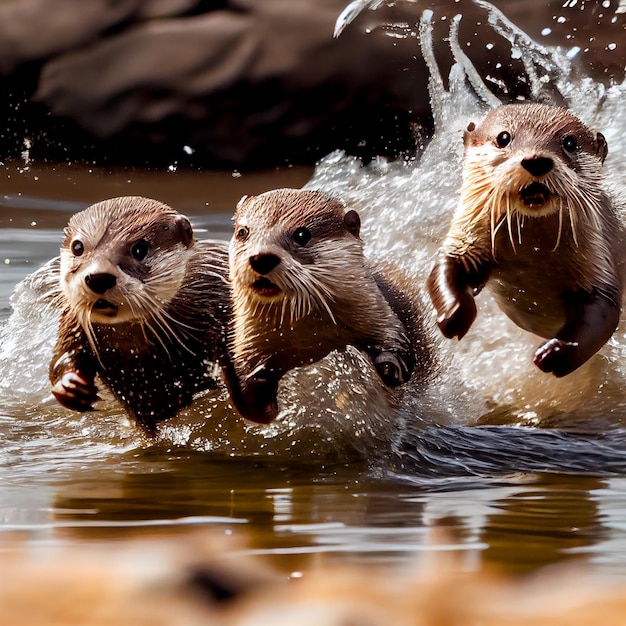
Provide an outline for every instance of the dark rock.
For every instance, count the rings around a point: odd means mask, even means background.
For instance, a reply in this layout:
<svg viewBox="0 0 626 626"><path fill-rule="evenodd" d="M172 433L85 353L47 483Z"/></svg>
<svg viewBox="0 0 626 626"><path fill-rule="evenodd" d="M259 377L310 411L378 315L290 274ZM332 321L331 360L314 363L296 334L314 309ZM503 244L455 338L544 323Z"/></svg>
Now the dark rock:
<svg viewBox="0 0 626 626"><path fill-rule="evenodd" d="M430 127L426 69L415 38L395 36L416 29L422 6L412 1L363 12L336 40L332 37L335 21L348 0L248 0L213 2L198 0L91 0L82 4L71 0L17 0L0 4L0 72L5 73L5 96L0 105L8 122L0 146L8 155L20 152L24 137L31 139L34 158L85 160L116 164L159 165L175 162L210 167L266 167L286 162L310 163L338 147L367 159L379 154L395 157L415 149L415 125ZM607 80L624 78L624 14L615 12L619 3L613 0L607 9L592 2L563 7L561 2L501 0L497 3L514 22L545 43L581 46L581 68ZM498 40L490 51L484 45L494 40L484 9L467 0L434 3L435 35L444 73L451 60L445 40L452 15L462 12L461 36L475 65L506 85L510 96L527 95L522 61L511 59L509 44ZM540 33L545 27L552 28L548 36Z"/></svg>

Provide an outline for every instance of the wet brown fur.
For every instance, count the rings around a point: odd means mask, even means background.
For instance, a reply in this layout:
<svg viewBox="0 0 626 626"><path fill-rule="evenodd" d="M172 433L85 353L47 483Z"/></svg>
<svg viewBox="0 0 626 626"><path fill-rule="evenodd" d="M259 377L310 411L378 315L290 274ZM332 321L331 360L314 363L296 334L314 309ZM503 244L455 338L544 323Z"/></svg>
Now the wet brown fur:
<svg viewBox="0 0 626 626"><path fill-rule="evenodd" d="M369 354L378 368L385 354L391 352L409 368L404 379L390 384L406 382L416 359L420 370L425 369L430 357L417 302L411 300L394 284L392 268L377 272L367 266L359 233L360 220L354 211L347 211L342 203L318 191L281 189L241 200L235 215L235 230L230 249L230 263L233 298L232 354L241 386L240 411L258 421L269 421L277 415L276 397L278 381L289 370L319 360L330 352L352 345ZM265 297L254 291L253 282L262 277L252 266L251 258L258 256L265 258L275 256L280 263L264 276L280 286L281 294L275 297ZM296 242L297 230L306 228L312 237L304 246Z"/></svg>
<svg viewBox="0 0 626 626"><path fill-rule="evenodd" d="M477 314L473 298L488 281L500 307L518 326L549 340L535 353L535 363L543 370L562 376L577 368L595 353L610 337L619 321L622 293L623 228L612 199L604 188L602 166L607 153L606 142L601 134L592 132L577 118L562 108L541 104L519 104L500 107L491 111L479 126L470 124L464 136L465 152L461 198L427 286L438 316L438 323L445 336L463 338Z"/></svg>
<svg viewBox="0 0 626 626"><path fill-rule="evenodd" d="M95 379L98 375L132 417L151 433L159 421L174 416L180 408L189 405L195 393L216 386L210 362L224 362L227 348L227 328L230 321L227 244L219 242L195 242L189 221L171 208L157 201L139 197L123 197L100 202L73 216L69 221L61 249L60 294L59 301L62 311L57 343L50 366L50 377L55 395L64 405L77 410L89 410L97 397ZM87 275L115 276L116 284L102 293L94 293L86 283ZM133 258L133 246L141 241L139 252L147 251L144 259ZM98 307L97 300L118 304L118 310Z"/></svg>

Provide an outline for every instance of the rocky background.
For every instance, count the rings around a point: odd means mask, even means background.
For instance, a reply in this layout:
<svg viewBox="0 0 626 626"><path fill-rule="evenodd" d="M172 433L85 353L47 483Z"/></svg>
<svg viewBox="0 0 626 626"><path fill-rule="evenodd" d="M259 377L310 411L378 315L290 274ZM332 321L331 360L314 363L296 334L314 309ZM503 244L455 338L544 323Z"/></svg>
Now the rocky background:
<svg viewBox="0 0 626 626"><path fill-rule="evenodd" d="M426 70L415 38L398 36L415 30L423 8L434 8L442 69L450 61L445 39L452 15L462 12L461 36L473 61L497 83L505 84L510 98L526 92L521 61L511 60L509 44L497 40L485 22L486 12L468 0L429 2L401 2L363 13L337 38L333 38L334 23L349 0L51 0L3 0L0 5L0 111L5 122L0 138L1 157L18 157L27 144L32 158L125 165L154 166L169 164L225 168L264 168L287 163L311 163L338 147L368 159L377 154L392 156L410 154L430 123ZM577 60L583 71L621 83L626 59L625 15L619 1L546 0L494 0L494 4L535 39L546 44L581 47Z"/></svg>

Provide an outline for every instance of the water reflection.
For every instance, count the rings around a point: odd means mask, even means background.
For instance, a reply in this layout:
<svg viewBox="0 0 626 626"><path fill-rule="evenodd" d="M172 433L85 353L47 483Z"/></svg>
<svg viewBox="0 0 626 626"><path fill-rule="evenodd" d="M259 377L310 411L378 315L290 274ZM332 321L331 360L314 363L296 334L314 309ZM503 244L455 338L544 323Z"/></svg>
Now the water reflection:
<svg viewBox="0 0 626 626"><path fill-rule="evenodd" d="M411 561L432 550L458 550L466 570L488 564L519 573L566 560L578 560L591 553L598 564L615 549L597 496L611 484L601 478L521 474L497 481L457 479L440 485L418 486L391 478L374 478L365 466L298 467L264 460L231 459L218 462L205 455L151 450L128 452L116 466L93 472L74 472L47 490L52 497L49 524L54 536L85 540L118 539L143 534L184 534L189 527L200 525L249 538L249 552L265 556L286 571L305 566L313 554L325 553L327 559L388 564ZM445 530L443 543L433 543L431 529ZM23 526L41 532L42 524Z"/></svg>

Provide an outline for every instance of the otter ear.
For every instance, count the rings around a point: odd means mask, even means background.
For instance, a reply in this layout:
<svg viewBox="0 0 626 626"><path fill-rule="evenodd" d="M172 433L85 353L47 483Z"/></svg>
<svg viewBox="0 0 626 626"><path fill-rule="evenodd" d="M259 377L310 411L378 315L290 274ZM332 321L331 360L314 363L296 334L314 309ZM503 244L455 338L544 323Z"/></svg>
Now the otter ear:
<svg viewBox="0 0 626 626"><path fill-rule="evenodd" d="M176 231L179 233L181 241L188 249L193 245L194 241L194 236L193 229L190 222L188 218L182 215L176 215L175 220Z"/></svg>
<svg viewBox="0 0 626 626"><path fill-rule="evenodd" d="M471 138L475 130L476 126L474 122L470 122L467 127L466 131L464 131L463 137L463 141L465 147L466 146L471 142Z"/></svg>
<svg viewBox="0 0 626 626"><path fill-rule="evenodd" d="M344 216L344 225L351 234L357 238L359 238L361 221L359 216L357 212L353 210L349 210Z"/></svg>
<svg viewBox="0 0 626 626"><path fill-rule="evenodd" d="M243 195L239 201L236 206L236 210L239 209L248 198L250 196L246 195Z"/></svg>
<svg viewBox="0 0 626 626"><path fill-rule="evenodd" d="M603 164L608 153L608 145L606 139L602 133L598 132L596 136L596 143L597 153L600 158Z"/></svg>

